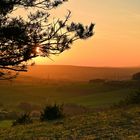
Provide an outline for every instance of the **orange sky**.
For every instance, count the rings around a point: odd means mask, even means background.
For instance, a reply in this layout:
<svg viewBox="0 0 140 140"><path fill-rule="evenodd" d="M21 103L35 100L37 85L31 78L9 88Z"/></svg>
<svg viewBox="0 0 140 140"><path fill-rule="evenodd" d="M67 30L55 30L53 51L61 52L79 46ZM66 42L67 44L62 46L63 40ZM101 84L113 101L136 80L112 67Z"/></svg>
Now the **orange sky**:
<svg viewBox="0 0 140 140"><path fill-rule="evenodd" d="M66 65L71 65L94 66L118 66L116 67L123 66L140 66L140 39L139 41L140 33L140 0L69 0L69 2L60 7L56 10L53 13L55 17L62 17L67 13L67 9L70 9L72 12L72 16L71 20L88 24L92 22L96 23L95 30L95 34L92 38L85 41L79 41L74 44L71 49L58 56L54 56L50 57L55 61L52 61L48 59L37 58L36 61L37 64L48 64L59 65L57 64Z"/></svg>

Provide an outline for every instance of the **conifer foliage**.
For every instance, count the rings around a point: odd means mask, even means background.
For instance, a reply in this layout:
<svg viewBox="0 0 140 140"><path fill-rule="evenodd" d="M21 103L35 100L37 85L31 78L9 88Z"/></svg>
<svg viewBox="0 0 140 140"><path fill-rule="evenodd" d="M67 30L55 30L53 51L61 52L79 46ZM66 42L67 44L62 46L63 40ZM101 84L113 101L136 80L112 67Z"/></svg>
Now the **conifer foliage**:
<svg viewBox="0 0 140 140"><path fill-rule="evenodd" d="M12 78L17 75L13 75L13 71L16 72L23 71L27 71L28 61L39 56L45 57L49 57L51 55L59 54L66 50L70 48L73 42L79 39L87 39L93 35L94 24L92 22L89 26L85 26L80 23L68 22L72 13L69 10L64 20L59 19L49 20L51 15L50 16L50 11L66 2L68 0L0 0L0 79L7 79ZM27 18L23 18L21 15L13 16L15 12L19 10L20 8L25 9L27 14Z"/></svg>

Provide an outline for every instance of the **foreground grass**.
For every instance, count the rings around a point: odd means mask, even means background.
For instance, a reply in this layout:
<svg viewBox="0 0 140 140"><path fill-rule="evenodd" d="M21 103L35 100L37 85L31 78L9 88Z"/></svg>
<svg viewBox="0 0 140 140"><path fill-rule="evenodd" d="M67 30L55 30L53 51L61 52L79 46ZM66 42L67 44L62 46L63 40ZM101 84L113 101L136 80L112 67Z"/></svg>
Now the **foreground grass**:
<svg viewBox="0 0 140 140"><path fill-rule="evenodd" d="M7 140L5 139L12 140L54 140L58 139L63 140L94 140L111 140L109 139L116 140L139 140L140 138L140 105L134 106L135 105L132 106L119 108L113 109L113 108L108 110L85 115L66 118L63 120L56 121L43 123L37 122L33 124L25 126L20 126L12 127L7 129L1 128L0 131L0 140Z"/></svg>
<svg viewBox="0 0 140 140"><path fill-rule="evenodd" d="M0 128L7 128L11 127L13 121L11 120L1 120L0 123Z"/></svg>

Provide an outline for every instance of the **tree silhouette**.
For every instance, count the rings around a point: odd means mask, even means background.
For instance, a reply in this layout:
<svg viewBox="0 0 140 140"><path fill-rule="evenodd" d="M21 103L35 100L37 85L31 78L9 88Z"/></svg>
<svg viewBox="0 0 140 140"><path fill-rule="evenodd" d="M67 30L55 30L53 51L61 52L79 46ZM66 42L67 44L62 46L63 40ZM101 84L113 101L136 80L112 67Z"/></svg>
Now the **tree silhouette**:
<svg viewBox="0 0 140 140"><path fill-rule="evenodd" d="M70 10L64 20L59 19L51 21L49 19L50 16L49 11L57 7L68 0L0 0L0 79L9 79L15 77L17 72L22 71L27 71L27 65L29 64L29 60L36 57L40 56L45 57L49 57L52 53L53 55L62 53L65 50L69 49L73 42L79 39L86 39L92 36L93 32L94 24L92 23L88 26L84 26L80 23L67 23L71 15ZM20 16L13 17L13 13L21 7L30 12L31 13L27 12L27 19ZM13 74L14 71L14 76Z"/></svg>

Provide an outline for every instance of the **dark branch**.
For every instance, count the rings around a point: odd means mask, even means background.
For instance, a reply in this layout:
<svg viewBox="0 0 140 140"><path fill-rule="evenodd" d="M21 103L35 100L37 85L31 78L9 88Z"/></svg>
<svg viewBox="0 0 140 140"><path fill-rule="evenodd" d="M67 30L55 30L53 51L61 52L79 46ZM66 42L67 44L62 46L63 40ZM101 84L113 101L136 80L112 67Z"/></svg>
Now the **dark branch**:
<svg viewBox="0 0 140 140"><path fill-rule="evenodd" d="M29 60L30 60L39 56L48 57L52 54L59 54L66 50L70 48L74 41L81 39L87 39L93 35L94 23L88 26L84 26L80 23L77 24L73 22L69 24L68 22L72 13L69 10L67 15L64 20L55 20L51 22L49 19L50 15L48 11L62 4L68 0L1 0L0 3L0 79L5 79L12 78L17 76L17 74L13 75L13 71L18 72L23 71L27 71L27 67ZM36 9L28 15L27 14L28 19L24 19L21 17L11 17L12 12L16 10L21 7L23 7L26 9Z"/></svg>

